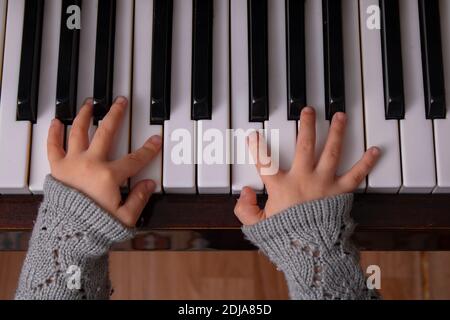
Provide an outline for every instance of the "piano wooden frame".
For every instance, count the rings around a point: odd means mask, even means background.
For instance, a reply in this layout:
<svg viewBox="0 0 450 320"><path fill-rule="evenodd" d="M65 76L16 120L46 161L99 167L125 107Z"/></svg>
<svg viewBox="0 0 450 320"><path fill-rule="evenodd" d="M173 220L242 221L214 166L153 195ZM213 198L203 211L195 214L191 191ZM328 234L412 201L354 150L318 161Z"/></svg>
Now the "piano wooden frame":
<svg viewBox="0 0 450 320"><path fill-rule="evenodd" d="M364 250L450 250L450 195L438 194L434 195L408 195L356 194L352 215L357 224L353 238L357 246ZM208 249L231 250L244 250L253 248L243 237L239 229L240 224L233 214L233 210L237 197L229 195L167 195L154 195L145 210L139 223L139 228L143 236L159 231L166 232L175 232L193 231L199 237L205 239ZM18 196L1 195L0 200L0 232L27 232L31 231L42 197L34 195ZM143 241L137 241L132 243L130 248L134 250L148 250ZM259 201L262 206L266 200L265 196L260 196ZM180 249L164 247L163 249Z"/></svg>

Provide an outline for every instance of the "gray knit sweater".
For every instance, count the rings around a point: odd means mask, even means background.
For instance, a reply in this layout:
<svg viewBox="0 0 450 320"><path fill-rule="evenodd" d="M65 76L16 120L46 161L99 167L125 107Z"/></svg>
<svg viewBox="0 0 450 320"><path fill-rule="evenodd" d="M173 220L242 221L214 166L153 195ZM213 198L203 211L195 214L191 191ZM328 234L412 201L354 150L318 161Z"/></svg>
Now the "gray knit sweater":
<svg viewBox="0 0 450 320"><path fill-rule="evenodd" d="M109 299L111 288L108 272L108 252L112 244L133 238L134 230L128 229L100 208L86 196L48 176L44 188L44 197L32 235L16 293L16 299ZM351 248L348 242L353 226L349 214L352 202L352 195L348 194L294 206L275 216L253 226L243 228L244 233L248 239L261 249L286 276L291 298L296 299L368 299L377 297L376 293L366 289L364 276L359 266L356 251Z"/></svg>

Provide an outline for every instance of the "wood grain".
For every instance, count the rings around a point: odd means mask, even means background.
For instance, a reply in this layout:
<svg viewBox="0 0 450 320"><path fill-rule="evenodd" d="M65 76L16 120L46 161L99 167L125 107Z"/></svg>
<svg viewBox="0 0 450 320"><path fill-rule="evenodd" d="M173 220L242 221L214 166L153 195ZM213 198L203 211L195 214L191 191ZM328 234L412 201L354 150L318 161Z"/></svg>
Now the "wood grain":
<svg viewBox="0 0 450 320"><path fill-rule="evenodd" d="M283 276L266 258L256 252L158 252L154 253L130 252L116 252L111 255L111 278L114 285L113 299L123 299L129 297L137 299L287 299L287 291ZM132 272L123 272L123 270L132 270Z"/></svg>
<svg viewBox="0 0 450 320"><path fill-rule="evenodd" d="M450 300L450 252L427 252L426 254L428 262L428 269L429 295L430 299L441 299Z"/></svg>
<svg viewBox="0 0 450 320"><path fill-rule="evenodd" d="M17 285L23 261L25 257L25 252L0 252L0 300L13 299L14 295Z"/></svg>
<svg viewBox="0 0 450 320"><path fill-rule="evenodd" d="M367 266L372 265L378 265L381 270L381 287L380 292L383 298L387 300L396 299L400 300L411 299L415 300L424 298L423 291L421 260L421 256L420 252L361 252L361 265L363 270L367 270Z"/></svg>
<svg viewBox="0 0 450 320"><path fill-rule="evenodd" d="M255 251L233 252L145 252L132 251L128 252L112 252L110 259L111 278L115 289L112 299L284 299L288 298L286 285L282 274L276 270L268 260ZM381 269L381 293L384 299L417 299L428 298L424 290L429 290L429 299L450 299L450 252L361 252L361 265L364 271L368 265L377 264ZM0 299L11 299L15 291L20 270L25 253L21 252L0 252ZM422 258L429 266L424 269ZM423 272L428 271L428 278Z"/></svg>

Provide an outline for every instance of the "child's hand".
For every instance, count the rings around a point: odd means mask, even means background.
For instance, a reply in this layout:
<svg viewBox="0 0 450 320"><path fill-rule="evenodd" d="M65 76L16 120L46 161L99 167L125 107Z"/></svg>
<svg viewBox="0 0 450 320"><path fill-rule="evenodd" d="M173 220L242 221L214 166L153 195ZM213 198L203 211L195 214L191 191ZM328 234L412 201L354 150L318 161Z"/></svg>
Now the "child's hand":
<svg viewBox="0 0 450 320"><path fill-rule="evenodd" d="M161 148L161 137L153 136L138 150L116 161L108 161L108 155L114 140L114 136L120 126L128 101L120 96L114 103L96 131L91 143L89 141L88 130L90 126L93 111L92 100L87 101L80 111L73 123L68 142L68 152L64 152L64 127L60 121L55 119L50 126L48 138L48 157L50 164L52 176L63 183L87 195L99 205L126 226L133 227L136 223L142 211L156 187L154 182L150 180L141 181L132 189L124 204L121 200L120 186L130 177L136 174L154 158Z"/></svg>
<svg viewBox="0 0 450 320"><path fill-rule="evenodd" d="M301 124L298 136L295 158L291 168L288 172L279 171L276 175L261 175L261 170L264 166L257 162L256 166L266 187L268 198L264 209L258 208L256 195L254 191L247 187L243 189L235 208L235 214L244 225L253 225L264 219L274 215L285 209L297 204L345 193L353 192L365 178L374 166L380 153L379 148L373 147L366 151L362 158L343 176L337 176L336 173L339 163L346 123L346 115L342 113L336 113L331 124L326 144L319 160L315 161L315 113L312 108L308 107L303 109L301 116ZM258 156L258 146L265 142L256 132L249 136L249 147L255 160Z"/></svg>

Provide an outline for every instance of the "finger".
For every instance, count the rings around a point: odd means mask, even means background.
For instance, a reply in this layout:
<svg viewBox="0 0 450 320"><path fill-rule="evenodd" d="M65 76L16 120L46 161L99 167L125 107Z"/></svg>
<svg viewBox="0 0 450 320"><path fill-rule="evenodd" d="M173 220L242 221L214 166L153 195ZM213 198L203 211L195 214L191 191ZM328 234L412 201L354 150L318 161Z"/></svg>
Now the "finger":
<svg viewBox="0 0 450 320"><path fill-rule="evenodd" d="M315 163L315 154L316 132L316 123L315 125L316 118L314 109L311 107L305 107L302 111L301 115L301 119L299 122L299 130L296 149L296 153L292 167L293 170L297 170L312 171L314 167Z"/></svg>
<svg viewBox="0 0 450 320"><path fill-rule="evenodd" d="M87 99L78 114L74 121L70 130L68 152L69 154L78 153L87 150L89 146L89 130L91 122L92 114L93 110L92 106L93 102L92 99Z"/></svg>
<svg viewBox="0 0 450 320"><path fill-rule="evenodd" d="M322 173L335 175L337 168L339 164L345 132L346 122L346 117L345 113L339 112L334 115L329 131L326 143L317 166L317 170Z"/></svg>
<svg viewBox="0 0 450 320"><path fill-rule="evenodd" d="M127 99L123 97L118 97L113 104L107 114L101 122L94 136L91 144L89 148L89 152L103 159L107 158L113 142L114 141L114 137L120 127L122 120L124 116L127 105Z"/></svg>
<svg viewBox="0 0 450 320"><path fill-rule="evenodd" d="M124 224L129 227L134 227L136 224L142 212L156 187L155 181L149 180L144 180L136 184L129 194L125 202L117 211L117 218Z"/></svg>
<svg viewBox="0 0 450 320"><path fill-rule="evenodd" d="M244 187L241 193L234 210L235 214L242 224L247 225L252 225L257 223L263 218L264 214L263 210L258 206L256 193L249 187Z"/></svg>
<svg viewBox="0 0 450 320"><path fill-rule="evenodd" d="M338 183L342 188L344 192L351 192L355 190L363 181L373 168L379 158L380 154L380 149L373 147L367 150L361 159L344 175L338 179Z"/></svg>
<svg viewBox="0 0 450 320"><path fill-rule="evenodd" d="M153 159L157 156L161 149L162 142L162 138L159 136L151 136L142 147L134 152L127 155L121 159L113 162L112 165L115 170L120 181L124 180L137 174L141 170Z"/></svg>
<svg viewBox="0 0 450 320"><path fill-rule="evenodd" d="M51 123L48 134L47 145L47 151L48 159L51 164L63 158L64 158L65 154L64 147L63 148L64 142L64 127L62 123L58 119L54 119Z"/></svg>
<svg viewBox="0 0 450 320"><path fill-rule="evenodd" d="M263 182L266 186L270 185L279 172L279 168L278 164L274 163L271 158L268 154L268 147L265 139L261 133L257 131L254 131L248 135L248 145L251 156L254 162L258 172Z"/></svg>

